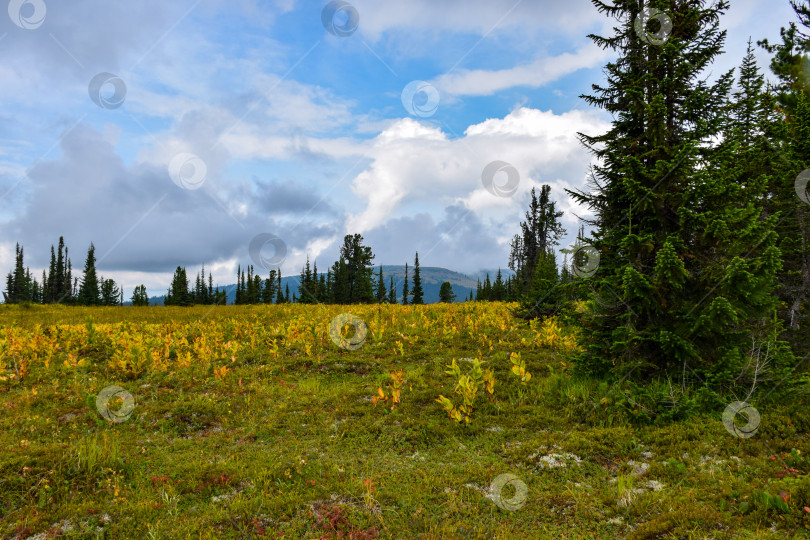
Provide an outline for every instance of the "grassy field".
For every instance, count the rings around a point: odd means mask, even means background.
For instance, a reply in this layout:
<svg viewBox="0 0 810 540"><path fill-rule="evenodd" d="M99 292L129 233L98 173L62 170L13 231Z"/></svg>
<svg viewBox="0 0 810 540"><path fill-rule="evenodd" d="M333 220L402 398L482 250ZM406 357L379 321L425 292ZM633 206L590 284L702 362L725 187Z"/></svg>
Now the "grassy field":
<svg viewBox="0 0 810 540"><path fill-rule="evenodd" d="M780 538L807 535L810 528L810 443L810 409L805 395L752 400L762 419L753 437L735 437L722 423L721 409L679 413L675 397L671 417L644 413L650 407L626 385L573 378L569 373L578 342L575 328L556 321L531 324L511 318L509 305L480 303L424 306L244 306L179 308L91 308L0 306L0 535L6 538L499 538ZM469 424L450 418L437 398L442 395L460 407L462 386L468 388ZM345 312L362 321L354 333L330 332L330 323ZM463 378L447 373L454 361ZM481 360L481 374L467 379ZM663 387L647 388L653 397Z"/></svg>

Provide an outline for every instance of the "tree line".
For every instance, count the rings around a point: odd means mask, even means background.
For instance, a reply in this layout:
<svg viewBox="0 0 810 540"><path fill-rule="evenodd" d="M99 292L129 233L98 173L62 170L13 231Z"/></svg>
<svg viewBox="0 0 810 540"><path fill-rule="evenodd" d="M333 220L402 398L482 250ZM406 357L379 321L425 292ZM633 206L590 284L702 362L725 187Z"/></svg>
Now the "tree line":
<svg viewBox="0 0 810 540"><path fill-rule="evenodd" d="M424 305L424 297L418 251L415 256L410 280L407 262L400 302L392 276L386 286L382 266L375 272L372 262L375 257L370 247L363 244L363 237L359 234L345 236L338 260L324 274L318 272L317 263L311 266L308 258L301 271L297 291L291 295L289 284L283 290L281 269L270 269L267 278L261 278L252 265L238 266L234 305L295 303L314 304L401 303L405 305ZM14 270L8 274L4 299L7 304L27 303L117 306L125 304L122 288L111 279L99 277L96 270L95 246L91 243L81 277L73 275L73 269L63 237L59 238L58 250L51 246L51 261L48 271L43 271L41 282L31 276L30 269L25 267L23 246L17 245ZM203 265L192 285L185 267L177 266L164 299L165 306L222 305L227 303L226 291L213 284L213 276ZM130 302L135 306L149 306L149 297L145 285L141 284L134 288ZM454 302L455 295L449 282L443 282L440 291L440 302Z"/></svg>
<svg viewBox="0 0 810 540"><path fill-rule="evenodd" d="M40 282L31 273L29 268L24 266L24 248L17 243L15 251L15 265L13 271L8 273L6 280L6 289L3 293L4 301L11 304L22 303L35 303L50 304L57 303L89 306L93 305L114 306L123 304L123 291L115 281L98 275L95 268L95 248L92 242L88 250L81 279L73 276L72 265L64 238L60 236L57 249L51 246L49 268L43 271Z"/></svg>

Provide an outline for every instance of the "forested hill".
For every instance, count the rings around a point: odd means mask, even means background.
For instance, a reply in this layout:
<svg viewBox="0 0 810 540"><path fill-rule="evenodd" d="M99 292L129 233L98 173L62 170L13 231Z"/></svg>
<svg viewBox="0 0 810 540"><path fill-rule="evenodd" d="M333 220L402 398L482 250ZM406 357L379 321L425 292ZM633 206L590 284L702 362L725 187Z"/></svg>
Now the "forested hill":
<svg viewBox="0 0 810 540"><path fill-rule="evenodd" d="M439 301L439 290L442 282L446 281L451 283L457 301L462 301L469 297L471 291L475 294L478 276L473 277L440 267L420 267L425 303L434 303ZM389 279L393 277L398 299L401 303L402 289L405 273L405 266L382 265L386 287L389 283ZM297 293L300 278L298 274L282 277L282 289L289 285L290 294ZM230 305L235 301L236 283L219 288L226 291L228 302ZM150 305L163 305L165 295L150 297ZM498 269L481 272L482 282L487 272L493 281ZM409 264L409 286L412 286L413 274L413 268ZM502 269L504 279L512 273L507 269ZM375 279L379 269L379 265L375 269Z"/></svg>

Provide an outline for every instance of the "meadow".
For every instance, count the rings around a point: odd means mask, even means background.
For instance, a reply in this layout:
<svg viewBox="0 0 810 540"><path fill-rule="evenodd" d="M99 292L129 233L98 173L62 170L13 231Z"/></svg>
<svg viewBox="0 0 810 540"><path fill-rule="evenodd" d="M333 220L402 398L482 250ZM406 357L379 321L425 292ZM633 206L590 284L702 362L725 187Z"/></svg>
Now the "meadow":
<svg viewBox="0 0 810 540"><path fill-rule="evenodd" d="M379 305L325 306L292 305L108 308L26 305L0 306L0 535L6 538L540 538L778 538L807 535L810 528L810 411L805 394L758 396L752 400L761 416L756 432L737 437L722 421L723 408L700 408L689 392L677 394L663 382L642 387L576 377L571 372L580 341L575 317L528 322L510 316L514 304L478 302L419 306Z"/></svg>

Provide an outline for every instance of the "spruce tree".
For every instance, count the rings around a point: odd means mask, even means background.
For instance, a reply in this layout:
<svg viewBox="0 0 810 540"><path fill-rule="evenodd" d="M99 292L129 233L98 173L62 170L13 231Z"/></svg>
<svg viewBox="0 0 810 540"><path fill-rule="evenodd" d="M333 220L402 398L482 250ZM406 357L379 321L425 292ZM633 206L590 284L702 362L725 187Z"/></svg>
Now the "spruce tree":
<svg viewBox="0 0 810 540"><path fill-rule="evenodd" d="M386 288L384 281L382 266L380 266L379 269L378 279L376 289L376 297L377 303L381 304L385 302L387 293Z"/></svg>
<svg viewBox="0 0 810 540"><path fill-rule="evenodd" d="M483 286L482 291L482 299L486 301L492 301L493 297L492 284L490 278L489 273L487 273Z"/></svg>
<svg viewBox="0 0 810 540"><path fill-rule="evenodd" d="M17 243L16 248L15 265L10 293L11 303L20 303L28 300L26 275L24 265L24 249Z"/></svg>
<svg viewBox="0 0 810 540"><path fill-rule="evenodd" d="M69 303L73 303L75 300L75 296L77 288L77 278L73 278L72 273L72 263L68 254L68 248L65 246L65 256L66 266L64 275L65 279L63 293L60 297L62 302Z"/></svg>
<svg viewBox="0 0 810 540"><path fill-rule="evenodd" d="M664 9L674 25L672 34L661 44L654 44L633 26L641 6L636 0L592 1L600 12L623 21L610 37L590 36L600 47L613 49L619 57L606 66L607 86L593 85L594 94L583 99L611 114L614 119L609 132L595 136L580 134L581 141L601 162L593 168L593 190L569 192L580 202L589 206L595 214L592 257L599 256L596 273L579 279L590 279L594 290L585 322L588 344L577 365L584 371L601 374L611 371L622 377L632 373L633 378L676 377L692 372L711 386L728 383L741 375L752 340L764 339L758 328L772 317L775 304L772 292L779 260L772 220L762 215L717 150L708 143L720 135L732 78L731 73L721 74L715 83L707 83L703 74L721 52L726 33L719 30L719 17L729 6L725 0L710 5L704 0L652 1L650 7Z"/></svg>
<svg viewBox="0 0 810 540"><path fill-rule="evenodd" d="M164 305L169 306L189 306L192 302L192 297L189 291L189 285L185 268L178 266L175 271L170 287L164 300Z"/></svg>
<svg viewBox="0 0 810 540"><path fill-rule="evenodd" d="M328 304L334 304L336 303L334 295L335 285L334 276L332 271L333 269L331 266L327 271L324 288L324 302Z"/></svg>
<svg viewBox="0 0 810 540"><path fill-rule="evenodd" d="M319 277L318 285L317 298L318 302L323 303L329 303L329 291L327 285L327 280L325 275L322 272Z"/></svg>
<svg viewBox="0 0 810 540"><path fill-rule="evenodd" d="M298 293L297 298L299 303L309 304L313 304L317 302L315 281L310 264L309 257L308 257L299 277Z"/></svg>
<svg viewBox="0 0 810 540"><path fill-rule="evenodd" d="M371 303L375 302L373 279L373 270L372 263L374 256L370 247L363 245L363 237L359 234L345 236L343 245L340 251L340 258L337 269L341 275L336 277L336 284L340 290L340 295L343 299L342 303Z"/></svg>
<svg viewBox="0 0 810 540"><path fill-rule="evenodd" d="M58 288L60 281L59 277L57 275L57 262L54 247L55 246L51 245L50 261L48 271L47 286L43 280L44 287L46 290L45 303L53 303L57 301L59 297Z"/></svg>
<svg viewBox="0 0 810 540"><path fill-rule="evenodd" d="M149 299L145 285L142 284L135 287L131 299L132 305L137 307L148 306L149 304Z"/></svg>
<svg viewBox="0 0 810 540"><path fill-rule="evenodd" d="M503 280L501 269L499 267L496 277L495 281L492 287L492 301L503 301L505 298L505 292L506 294L505 286Z"/></svg>
<svg viewBox="0 0 810 540"><path fill-rule="evenodd" d="M101 304L99 279L96 272L95 263L96 262L94 245L91 242L87 255L81 284L79 289L77 301L79 305L92 306Z"/></svg>
<svg viewBox="0 0 810 540"><path fill-rule="evenodd" d="M409 288L408 277L408 265L406 261L405 268L405 272L403 288L403 294L402 305L408 305Z"/></svg>
<svg viewBox="0 0 810 540"><path fill-rule="evenodd" d="M441 284L439 292L439 296L440 302L445 303L451 303L455 301L456 296L453 290L450 282L445 281Z"/></svg>
<svg viewBox="0 0 810 540"><path fill-rule="evenodd" d="M120 299L121 291L120 289L113 279L104 279L102 275L100 282L100 305L109 306L116 306L120 305Z"/></svg>
<svg viewBox="0 0 810 540"><path fill-rule="evenodd" d="M251 299L251 303L257 304L261 302L262 292L262 280L258 274L253 274L252 282L253 284L253 295Z"/></svg>
<svg viewBox="0 0 810 540"><path fill-rule="evenodd" d="M424 294L421 282L421 278L418 253L417 251L415 255L414 270L413 286L412 295L412 299L411 303L414 305L419 305L424 304L423 296Z"/></svg>
<svg viewBox="0 0 810 540"><path fill-rule="evenodd" d="M393 305L397 303L396 290L394 285L393 276L390 276L389 280L388 297L388 303Z"/></svg>
<svg viewBox="0 0 810 540"><path fill-rule="evenodd" d="M276 304L284 304L285 300L282 290L282 274L279 266L277 274L277 287L276 289L277 293L276 300Z"/></svg>
<svg viewBox="0 0 810 540"><path fill-rule="evenodd" d="M348 266L346 260L341 256L334 264L332 268L333 281L332 290L332 295L334 303L339 304L349 304L351 300L351 293L349 285Z"/></svg>
<svg viewBox="0 0 810 540"><path fill-rule="evenodd" d="M51 302L58 303L70 303L72 299L72 293L71 284L72 278L67 270L70 263L67 254L67 250L64 237L60 236L54 268L54 272L48 277L48 281L52 296Z"/></svg>
<svg viewBox="0 0 810 540"><path fill-rule="evenodd" d="M56 268L55 272L54 293L55 302L60 302L64 301L69 289L69 283L67 275L67 263L66 259L64 239L60 235L57 251Z"/></svg>
<svg viewBox="0 0 810 540"><path fill-rule="evenodd" d="M270 270L269 273L268 278L266 278L262 293L262 302L268 304L272 304L275 298L275 294L277 289L276 276L276 270Z"/></svg>

